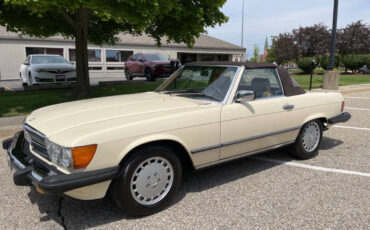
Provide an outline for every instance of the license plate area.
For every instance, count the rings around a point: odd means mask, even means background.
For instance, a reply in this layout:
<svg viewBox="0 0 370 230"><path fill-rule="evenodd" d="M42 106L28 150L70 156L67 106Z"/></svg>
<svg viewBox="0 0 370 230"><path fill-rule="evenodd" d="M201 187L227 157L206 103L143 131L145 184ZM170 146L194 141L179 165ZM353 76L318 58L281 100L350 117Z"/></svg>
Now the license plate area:
<svg viewBox="0 0 370 230"><path fill-rule="evenodd" d="M64 81L65 79L65 75L56 75L56 81Z"/></svg>

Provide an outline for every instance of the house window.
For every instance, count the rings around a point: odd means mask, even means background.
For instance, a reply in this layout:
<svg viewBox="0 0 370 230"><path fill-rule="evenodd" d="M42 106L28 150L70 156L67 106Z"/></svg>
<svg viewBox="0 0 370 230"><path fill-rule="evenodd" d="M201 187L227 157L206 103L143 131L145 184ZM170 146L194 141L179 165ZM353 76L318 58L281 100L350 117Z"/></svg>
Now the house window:
<svg viewBox="0 0 370 230"><path fill-rule="evenodd" d="M100 66L89 66L89 68L88 66L89 70L102 70L102 67Z"/></svg>
<svg viewBox="0 0 370 230"><path fill-rule="evenodd" d="M101 62L101 50L99 49L88 49L88 61L91 62ZM76 61L76 53L75 49L69 49L69 60L72 61Z"/></svg>
<svg viewBox="0 0 370 230"><path fill-rule="evenodd" d="M214 61L215 59L215 55L211 54L201 54L200 57L200 61Z"/></svg>
<svg viewBox="0 0 370 230"><path fill-rule="evenodd" d="M109 66L108 65L107 70L124 70L124 69L123 65L122 67L118 66Z"/></svg>
<svg viewBox="0 0 370 230"><path fill-rule="evenodd" d="M106 62L126 62L129 56L131 56L133 53L133 51L129 51L111 50L106 50Z"/></svg>
<svg viewBox="0 0 370 230"><path fill-rule="evenodd" d="M217 55L217 60L220 61L229 61L229 55Z"/></svg>
<svg viewBox="0 0 370 230"><path fill-rule="evenodd" d="M26 56L36 54L51 54L63 56L63 48L52 48L34 47L26 47Z"/></svg>

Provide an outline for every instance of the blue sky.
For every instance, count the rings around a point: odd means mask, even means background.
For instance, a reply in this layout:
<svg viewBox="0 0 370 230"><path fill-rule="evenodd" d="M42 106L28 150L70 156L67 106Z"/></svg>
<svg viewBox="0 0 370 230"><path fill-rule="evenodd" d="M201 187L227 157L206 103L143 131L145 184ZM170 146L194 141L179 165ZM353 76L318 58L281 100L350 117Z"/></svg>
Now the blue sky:
<svg viewBox="0 0 370 230"><path fill-rule="evenodd" d="M270 39L270 36L276 35L283 32L290 32L295 28L302 26L309 26L318 23L322 23L331 28L332 22L332 13L334 0L245 0L244 29L244 45L247 49L247 57L250 58L253 52L254 43L260 47L260 52L262 52L266 36ZM228 22L214 28L208 28L208 34L214 37L239 45L241 44L241 26L242 4L243 0L228 0L222 10L229 18ZM370 0L339 0L338 17L338 28L344 27L349 24L358 20L362 20L366 23L370 23Z"/></svg>

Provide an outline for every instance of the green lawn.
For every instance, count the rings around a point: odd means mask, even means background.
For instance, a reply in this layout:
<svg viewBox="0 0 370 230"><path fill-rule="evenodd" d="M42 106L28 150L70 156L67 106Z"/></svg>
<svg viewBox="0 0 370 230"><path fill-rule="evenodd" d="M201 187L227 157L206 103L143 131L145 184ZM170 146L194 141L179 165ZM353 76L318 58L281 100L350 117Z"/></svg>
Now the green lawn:
<svg viewBox="0 0 370 230"><path fill-rule="evenodd" d="M69 90L57 90L46 90L22 92L14 92L0 93L0 117L18 116L28 114L34 110L42 107L54 104L71 101L78 100L78 98L68 97L64 96ZM131 84L114 86L94 87L93 90L93 97L99 97L135 93L149 91L151 91L158 87L161 82L142 82L144 83ZM364 75L356 74L354 75L341 75L339 85L343 86L344 85L361 84L370 83L370 75ZM293 77L303 88L308 89L310 76L308 75L297 75ZM313 88L319 88L322 84L322 75L313 75Z"/></svg>
<svg viewBox="0 0 370 230"><path fill-rule="evenodd" d="M370 75L368 74L351 74L347 75L340 75L339 81L339 85L341 86L359 84L365 84L370 83ZM294 78L303 88L308 89L309 87L310 75L295 75ZM312 88L320 88L322 84L322 81L323 75L314 75L313 78L312 84Z"/></svg>
<svg viewBox="0 0 370 230"><path fill-rule="evenodd" d="M0 93L0 117L4 117L24 115L29 113L38 108L54 104L71 101L78 100L80 98L66 97L65 95L69 90L39 90L41 91L15 92ZM96 87L93 88L93 97L99 97L115 95L135 93L149 91L151 91L157 88L161 82L144 82L146 83L131 84L114 86Z"/></svg>

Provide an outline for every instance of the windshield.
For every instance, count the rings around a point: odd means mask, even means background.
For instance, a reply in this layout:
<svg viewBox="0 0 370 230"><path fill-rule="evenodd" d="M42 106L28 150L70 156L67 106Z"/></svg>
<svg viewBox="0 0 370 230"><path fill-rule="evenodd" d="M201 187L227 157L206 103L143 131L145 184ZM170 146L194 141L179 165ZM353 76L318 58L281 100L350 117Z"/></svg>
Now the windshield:
<svg viewBox="0 0 370 230"><path fill-rule="evenodd" d="M34 64L38 64L55 63L67 63L69 62L62 57L56 55L50 56L44 55L46 56L32 56L31 63Z"/></svg>
<svg viewBox="0 0 370 230"><path fill-rule="evenodd" d="M168 61L168 59L162 55L160 54L144 54L146 60L149 61Z"/></svg>
<svg viewBox="0 0 370 230"><path fill-rule="evenodd" d="M221 102L223 101L229 89L235 74L238 68L230 66L185 66L177 72L169 79L160 86L156 91L171 94L176 94L179 96L189 97L197 99L203 99Z"/></svg>

